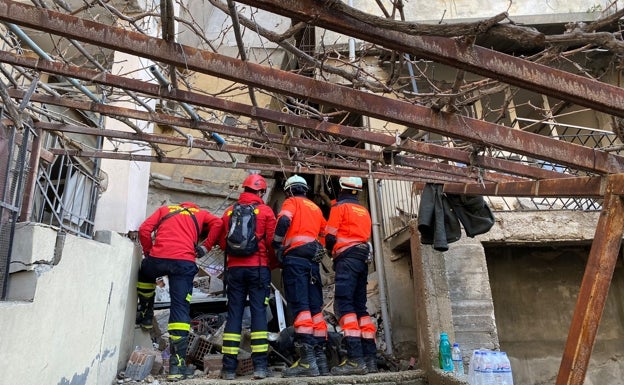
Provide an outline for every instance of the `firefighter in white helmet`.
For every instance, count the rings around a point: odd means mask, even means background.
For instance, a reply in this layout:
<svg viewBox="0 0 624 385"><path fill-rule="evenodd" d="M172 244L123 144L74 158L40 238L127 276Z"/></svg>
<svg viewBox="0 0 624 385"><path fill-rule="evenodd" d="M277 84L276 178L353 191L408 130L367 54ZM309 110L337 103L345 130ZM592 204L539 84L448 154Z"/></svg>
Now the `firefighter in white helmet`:
<svg viewBox="0 0 624 385"><path fill-rule="evenodd" d="M283 250L282 269L286 300L295 318L293 326L295 330L294 341L300 357L291 367L282 370L282 377L319 376L329 374L326 355L323 348L328 336L327 327L322 311L323 300L319 261L319 251L323 251L323 240L326 221L319 207L305 196L308 190L307 183L303 177L295 175L287 179L284 189L287 196L277 217L277 224L273 240L274 249Z"/></svg>
<svg viewBox="0 0 624 385"><path fill-rule="evenodd" d="M326 248L332 255L335 274L335 305L347 351L347 358L339 365L331 369L332 374L339 375L363 374L377 372L375 335L377 330L367 310L366 302L367 298L366 292L368 273L368 263L371 257L369 245L372 223L369 211L358 201L358 194L362 189L362 179L358 177L341 177L339 181L340 191L336 202L331 209L326 229Z"/></svg>

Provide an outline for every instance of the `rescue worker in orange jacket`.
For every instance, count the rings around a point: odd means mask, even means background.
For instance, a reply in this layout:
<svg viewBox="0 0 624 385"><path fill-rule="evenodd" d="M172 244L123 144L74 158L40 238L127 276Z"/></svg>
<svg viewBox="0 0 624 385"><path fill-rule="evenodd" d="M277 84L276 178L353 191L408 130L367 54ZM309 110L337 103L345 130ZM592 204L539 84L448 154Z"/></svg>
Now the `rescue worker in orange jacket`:
<svg viewBox="0 0 624 385"><path fill-rule="evenodd" d="M168 276L169 290L171 301L168 327L170 354L170 367L167 379L174 381L194 376L194 368L185 362L190 326L190 303L193 287L193 280L198 270L195 260L196 256L202 257L215 245L222 231L222 220L218 217L190 202L185 202L178 205L161 206L139 226L139 238L145 258L143 259L139 270L137 288L139 300L136 323L147 330L152 327L156 282L157 277ZM201 246L197 246L200 235L207 232L207 237Z"/></svg>
<svg viewBox="0 0 624 385"><path fill-rule="evenodd" d="M276 221L275 215L270 207L265 204L262 198L267 189L267 182L260 174L250 174L243 183L244 192L240 194L237 203L243 205L254 205L256 225L257 250L250 255L238 256L228 252L226 238L230 228L230 218L234 209L234 205L227 208L223 214L224 229L220 242L220 246L226 253L227 262L226 289L228 301L227 320L224 331L222 349L223 354L221 376L224 380L234 380L238 362L238 355L241 339L243 313L248 297L251 316L251 342L252 360L254 369L253 378L258 379L265 378L270 375L268 367L268 329L266 311L269 299L271 278L270 269L278 265L275 255L270 244L273 237Z"/></svg>
<svg viewBox="0 0 624 385"><path fill-rule="evenodd" d="M326 230L326 246L333 258L333 265L335 273L335 305L347 351L347 359L337 366L332 368L331 373L337 375L365 374L371 372L377 372L375 335L376 328L366 308L367 297L366 293L368 273L368 265L371 255L368 241L371 235L371 227L372 223L369 211L358 201L358 192L362 190L362 180L358 177L340 177L339 182L341 188L337 201L331 208Z"/></svg>
<svg viewBox="0 0 624 385"><path fill-rule="evenodd" d="M319 207L305 196L308 190L307 182L301 176L295 175L287 179L284 188L287 197L282 206L277 218L277 225L273 241L274 248L281 251L282 272L286 299L295 319L293 324L295 331L294 342L299 354L299 360L282 372L283 377L314 376L329 374L326 354L324 350L327 338L327 325L322 313L323 298L319 262L324 252L322 243L326 222Z"/></svg>

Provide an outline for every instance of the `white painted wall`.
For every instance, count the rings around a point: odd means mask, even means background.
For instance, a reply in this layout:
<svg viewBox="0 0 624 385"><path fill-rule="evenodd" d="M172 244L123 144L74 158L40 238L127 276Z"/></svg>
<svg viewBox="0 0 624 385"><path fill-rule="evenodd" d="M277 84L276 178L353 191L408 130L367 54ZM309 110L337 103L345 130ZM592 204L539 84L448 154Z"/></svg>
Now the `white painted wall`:
<svg viewBox="0 0 624 385"><path fill-rule="evenodd" d="M101 168L107 175L105 190L99 199L95 219L95 230L108 230L123 233L130 231L136 231L146 216L147 195L149 182L150 168L150 163L124 160L102 159ZM115 56L115 63L112 73L126 73L135 70L134 77L144 81L150 81L151 77L147 69L152 63L146 60L139 60L135 57L117 52ZM118 144L120 151L132 151L136 154L145 155L151 155L151 148L125 143L127 144ZM131 131L130 127L113 118L107 118L106 129L121 131ZM133 121L145 133L153 133L153 123L140 121ZM125 102L111 103L116 106L128 108L140 108L138 105ZM107 140L104 144L103 150L111 150L115 148L114 144ZM154 105L153 99L146 104Z"/></svg>
<svg viewBox="0 0 624 385"><path fill-rule="evenodd" d="M133 242L112 232L100 232L96 237L110 243L104 243L67 235L60 262L51 269L35 269L35 265L49 264L56 240L56 230L45 226L31 223L18 225L13 248L17 258L25 263L21 274L36 271L35 280L29 283L35 287L33 301L12 301L0 302L0 361L1 383L27 385L58 384L79 384L86 385L113 384L119 366L126 362L132 349L136 296L136 275L141 256ZM9 295L15 288L11 282Z"/></svg>

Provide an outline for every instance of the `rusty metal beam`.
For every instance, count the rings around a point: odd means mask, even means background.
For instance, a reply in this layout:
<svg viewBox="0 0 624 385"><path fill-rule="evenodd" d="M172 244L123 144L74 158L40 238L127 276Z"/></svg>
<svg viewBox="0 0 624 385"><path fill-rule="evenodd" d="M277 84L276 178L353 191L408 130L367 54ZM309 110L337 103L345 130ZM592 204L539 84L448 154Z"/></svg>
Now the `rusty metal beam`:
<svg viewBox="0 0 624 385"><path fill-rule="evenodd" d="M279 150L227 144L220 146L212 141L194 137L193 142L194 148L256 156L273 160L277 164L297 162L304 162L332 168L342 168L346 170L358 170L362 171L371 170L378 173L395 174L399 177L404 174L417 175L422 179L428 178L441 182L470 182L477 179L468 169L457 167L451 171L455 173L446 172L446 169L438 170L433 167L428 167L434 162L427 162L419 165L419 169L398 168L377 164L368 165L364 160L357 162L351 162L344 160L327 157L319 154L310 157L304 154L290 153ZM82 126L42 122L36 122L33 126L39 129L48 131L65 132L145 142L174 145L184 147L188 146L188 139L179 137L122 131L106 130ZM106 156L107 152L99 153Z"/></svg>
<svg viewBox="0 0 624 385"><path fill-rule="evenodd" d="M55 155L63 155L88 158L99 158L156 163L180 164L203 167L231 168L248 170L250 169L264 171L279 172L300 173L322 175L341 176L345 174L345 169L336 169L316 167L312 167L301 165L278 165L262 163L232 162L171 157L161 157L146 155L101 151L85 151L73 149L66 149L54 148L49 151ZM367 178L414 181L424 182L430 180L429 176L424 178L418 173L411 170L405 170L405 172L400 174L391 174L380 172L373 172L361 170L348 170L349 175Z"/></svg>
<svg viewBox="0 0 624 385"><path fill-rule="evenodd" d="M448 183L444 185L444 192L458 194L491 196L528 197L576 197L599 198L605 194L605 177L571 177L548 180L532 181L508 182L494 183L486 182L481 184L477 183L466 184ZM624 188L620 193L624 193Z"/></svg>
<svg viewBox="0 0 624 385"><path fill-rule="evenodd" d="M313 79L272 68L169 42L130 31L27 5L5 0L0 0L0 20L71 38L115 50L186 68L195 71L328 105L334 106L391 122L407 125L485 146L490 146L580 169L604 174L621 172L624 168L624 158L601 151L478 120L449 113L435 111L429 108ZM529 65L516 75L516 80L530 82L536 78L540 79L539 88L552 83L551 77L547 79L536 73L542 70L572 82L577 86L557 96L575 102L586 95L596 95L590 88L597 87L605 94L605 84L595 81L582 85L581 79L569 79L570 74L560 71L553 73L551 69L518 59L518 62L507 62L509 66ZM619 102L608 112L624 117L624 90L612 86L604 99ZM504 67L499 61L504 57L495 57L492 62ZM289 6L296 6L295 2L288 2ZM36 69L42 69L42 65L35 65ZM72 77L85 78L72 73ZM307 1L311 7L317 4ZM182 92L173 89L173 94ZM2 60L8 60L5 53ZM409 35L409 40L416 39ZM102 79L108 74L101 74ZM433 45L430 50L436 51ZM591 107L598 109L599 105Z"/></svg>
<svg viewBox="0 0 624 385"><path fill-rule="evenodd" d="M298 127L350 139L358 140L386 147L396 145L396 137L387 134L365 131L356 127L345 126L288 114L273 110L254 107L240 103L228 101L205 95L176 90L168 90L157 85L136 80L86 69L62 63L50 62L15 55L0 50L0 61L24 67L33 68L60 75L65 75L109 86L115 86L157 97L161 97L227 111L254 118ZM545 170L502 159L480 156L473 157L469 152L420 142L407 141L395 147L396 149L414 153L420 153L462 163L476 167L490 168L512 174L540 179L545 178L555 178L562 175L553 171ZM59 101L60 98L32 95L34 100L76 108L87 108L92 111L110 115L120 114L121 108L92 103L81 102ZM167 115L129 110L125 110L125 116L168 124L188 127L188 121ZM192 121L191 128L204 128L218 132L226 133L212 123Z"/></svg>
<svg viewBox="0 0 624 385"><path fill-rule="evenodd" d="M624 90L615 86L535 63L472 44L462 39L428 36L414 36L363 22L332 8L331 1L327 2L312 0L238 0L242 3L278 14L306 22L312 25L324 28L380 45L399 52L410 54L461 69L526 89L614 115L624 117Z"/></svg>
<svg viewBox="0 0 624 385"><path fill-rule="evenodd" d="M261 133L255 130L243 129L201 121L177 117L160 113L141 111L114 106L79 101L61 97L33 94L30 99L33 101L61 106L74 109L88 110L110 116L119 116L153 122L160 124L191 128L256 140L261 143L268 142L318 150L336 154L383 162L383 155L375 151L322 143L298 138L289 138L286 143L283 136L269 133ZM568 176L557 172L524 165L520 163L483 156L472 157L469 152L427 143L408 141L398 146L397 150L420 154L466 164L472 169L489 168L510 174L539 179L555 178ZM267 120L317 132L328 133L339 132L339 137L356 140L361 140L375 144L384 144L396 141L394 136L360 130L353 127L337 125L260 108L252 108L253 113L267 117ZM409 157L396 156L397 164L428 169L464 176L469 176L465 167L451 169L436 162L425 163L417 160L418 166ZM234 102L228 102L229 112L245 114L249 106ZM505 181L511 178L484 171L482 179L492 181ZM110 86L118 86L123 80L108 75L107 82L101 83ZM12 89L8 91L11 97L20 99L25 95L23 91ZM135 86L132 90L149 94L149 90ZM207 97L209 101L216 98Z"/></svg>
<svg viewBox="0 0 624 385"><path fill-rule="evenodd" d="M356 165L350 163L349 175L358 176L365 178L414 181L417 187L423 188L426 183L444 183L444 192L456 194L518 197L522 196L531 197L563 197L600 198L604 194L603 177L578 177L552 180L492 183L465 182L461 183L457 182L460 178L438 173L414 169L397 169L387 172L382 169L374 169L366 172L366 164ZM161 163L181 164L206 167L232 168L243 169L257 169L263 171L288 172L340 176L344 174L347 167L338 169L329 167L333 165L332 161L327 162L319 161L319 167L305 166L300 164L296 165L232 162L171 157L164 157L103 151L91 151L60 149L56 148L49 151L55 155L68 155L87 158L100 158ZM624 187L620 193L624 194Z"/></svg>
<svg viewBox="0 0 624 385"><path fill-rule="evenodd" d="M397 146L398 149L413 153L430 154L435 157L465 164L474 167L495 170L523 177L538 179L546 179L563 178L571 176L565 174L550 170L543 169L512 161L481 155L474 154L470 152L442 146L431 143L410 140Z"/></svg>
<svg viewBox="0 0 624 385"><path fill-rule="evenodd" d="M172 145L182 147L188 147L188 138L176 137L165 135L109 130L104 130L97 128L59 123L39 122L35 122L34 127L47 131L67 132L72 133L129 140ZM257 147L228 144L220 145L211 140L207 140L202 138L193 138L193 148L203 149L231 153L235 153L253 156L282 159L288 159L289 155L286 151L271 149L272 154L267 154L267 149Z"/></svg>
<svg viewBox="0 0 624 385"><path fill-rule="evenodd" d="M609 176L602 212L599 218L572 319L565 348L556 381L556 385L582 385L584 381L603 312L613 274L618 257L624 233L624 201L621 192L624 188L624 174Z"/></svg>

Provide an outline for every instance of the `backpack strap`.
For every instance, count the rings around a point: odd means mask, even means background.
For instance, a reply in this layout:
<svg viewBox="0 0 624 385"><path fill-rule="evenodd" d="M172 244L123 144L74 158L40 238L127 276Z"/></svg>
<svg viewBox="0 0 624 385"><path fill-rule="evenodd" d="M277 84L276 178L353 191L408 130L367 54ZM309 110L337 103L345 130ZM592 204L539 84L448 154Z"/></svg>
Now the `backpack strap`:
<svg viewBox="0 0 624 385"><path fill-rule="evenodd" d="M170 212L161 218L154 228L153 231L154 231L159 227L162 222L179 213L182 211L186 210L186 208L183 208Z"/></svg>
<svg viewBox="0 0 624 385"><path fill-rule="evenodd" d="M200 233L198 222L195 216L188 208L184 207L183 208L170 212L161 218L155 227L153 231L154 231L159 227L162 222L179 213L183 211L184 211L188 212L192 219L195 225L197 233L197 242L194 243L196 243L199 241Z"/></svg>
<svg viewBox="0 0 624 385"><path fill-rule="evenodd" d="M200 229L198 223L198 222L194 214L187 208L183 208L183 210L188 212L190 215L195 225L197 233L197 244L199 241L200 233Z"/></svg>

